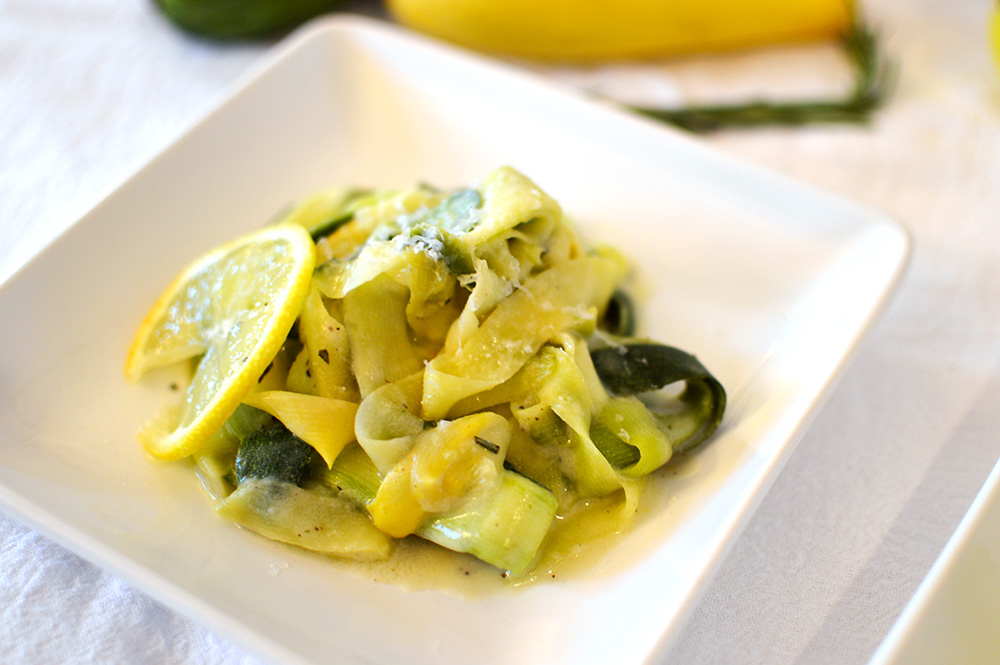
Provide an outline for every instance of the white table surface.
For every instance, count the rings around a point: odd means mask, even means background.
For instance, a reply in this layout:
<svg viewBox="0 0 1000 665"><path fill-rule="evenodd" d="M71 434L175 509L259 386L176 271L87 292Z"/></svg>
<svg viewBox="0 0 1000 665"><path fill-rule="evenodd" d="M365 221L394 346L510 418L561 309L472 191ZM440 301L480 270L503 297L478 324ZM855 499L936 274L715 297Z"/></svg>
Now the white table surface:
<svg viewBox="0 0 1000 665"><path fill-rule="evenodd" d="M873 0L863 3L900 69L895 94L870 127L818 127L721 133L704 139L721 150L861 201L901 219L913 234L914 250L908 271L895 297L770 489L696 607L665 663L866 663L934 561L1000 455L1000 88L1000 75L990 61L984 32L990 0ZM0 279L4 278L207 109L234 78L267 53L268 45L219 45L184 36L163 20L150 0L0 0ZM0 662L20 664L105 663L260 663L257 658L159 604L24 526L0 513ZM685 95L733 75L731 63L710 58L659 66L662 82L646 89L646 94ZM635 71L618 69L610 84L635 84ZM815 67L815 81L837 80L836 68ZM786 77L803 79L782 53Z"/></svg>

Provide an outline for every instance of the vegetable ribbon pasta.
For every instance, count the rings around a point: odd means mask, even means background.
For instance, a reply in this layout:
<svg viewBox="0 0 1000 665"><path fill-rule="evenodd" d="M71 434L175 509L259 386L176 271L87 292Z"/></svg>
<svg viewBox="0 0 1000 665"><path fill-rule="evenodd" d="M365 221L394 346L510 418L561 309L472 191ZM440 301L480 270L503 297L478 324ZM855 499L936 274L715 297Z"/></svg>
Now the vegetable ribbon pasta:
<svg viewBox="0 0 1000 665"><path fill-rule="evenodd" d="M652 342L612 336L630 329L635 318L622 289L629 267L614 249L586 247L557 203L520 172L504 166L470 187L445 192L428 186L399 191L344 188L321 191L295 207L279 222L308 228L321 258L292 333L238 413L194 455L197 470L218 500L217 513L267 537L342 556L359 558L386 557L395 540L413 535L473 556L516 575L530 571L555 523L588 513L609 515L597 532L621 530L637 509L645 479L678 451L699 445L717 428L725 407L725 390L691 355ZM669 413L650 406L648 395L675 381L686 384Z"/></svg>

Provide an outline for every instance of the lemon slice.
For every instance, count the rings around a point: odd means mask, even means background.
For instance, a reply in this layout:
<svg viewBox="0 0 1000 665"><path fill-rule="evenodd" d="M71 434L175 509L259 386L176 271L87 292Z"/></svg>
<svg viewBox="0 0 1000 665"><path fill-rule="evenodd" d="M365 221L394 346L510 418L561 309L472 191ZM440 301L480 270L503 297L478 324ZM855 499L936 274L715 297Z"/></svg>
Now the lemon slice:
<svg viewBox="0 0 1000 665"><path fill-rule="evenodd" d="M315 262L315 246L307 231L297 225L276 225L228 243L191 264L165 290L139 327L126 361L125 376L133 382L150 370L198 357L195 373L176 412L147 426L138 436L152 455L165 459L178 459L194 453L211 434L221 426L255 384L283 344L305 298Z"/></svg>

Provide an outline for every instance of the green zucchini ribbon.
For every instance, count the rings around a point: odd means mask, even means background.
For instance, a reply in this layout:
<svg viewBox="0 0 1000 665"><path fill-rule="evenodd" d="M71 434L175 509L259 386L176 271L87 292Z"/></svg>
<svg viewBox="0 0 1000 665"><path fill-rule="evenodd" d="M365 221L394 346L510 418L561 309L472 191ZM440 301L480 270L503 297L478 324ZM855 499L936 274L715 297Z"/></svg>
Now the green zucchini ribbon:
<svg viewBox="0 0 1000 665"><path fill-rule="evenodd" d="M675 401L678 408L667 411L651 409L660 428L672 441L673 452L688 452L704 442L720 425L726 406L726 392L722 385L695 356L677 348L653 342L628 341L592 350L591 357L596 371L606 390L613 396L628 397L654 392L677 382L684 382L684 388Z"/></svg>

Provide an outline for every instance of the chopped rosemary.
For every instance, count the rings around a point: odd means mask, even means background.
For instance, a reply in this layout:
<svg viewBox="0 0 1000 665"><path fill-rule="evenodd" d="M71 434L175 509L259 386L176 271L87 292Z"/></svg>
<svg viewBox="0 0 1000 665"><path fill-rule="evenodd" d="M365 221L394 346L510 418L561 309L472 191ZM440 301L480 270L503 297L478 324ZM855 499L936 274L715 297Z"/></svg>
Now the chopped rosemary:
<svg viewBox="0 0 1000 665"><path fill-rule="evenodd" d="M891 87L892 67L880 49L877 34L862 22L857 22L843 37L843 44L854 71L854 85L846 98L782 102L760 100L737 104L699 105L670 109L631 107L634 111L696 133L705 133L731 127L742 128L764 126L795 126L820 123L866 123L888 96Z"/></svg>
<svg viewBox="0 0 1000 665"><path fill-rule="evenodd" d="M474 436L474 442L489 452L494 454L498 454L500 452L500 448L497 444L487 440L478 436Z"/></svg>

